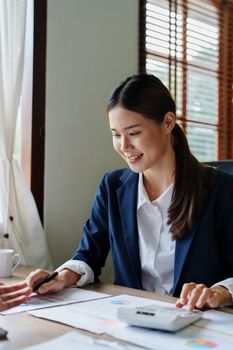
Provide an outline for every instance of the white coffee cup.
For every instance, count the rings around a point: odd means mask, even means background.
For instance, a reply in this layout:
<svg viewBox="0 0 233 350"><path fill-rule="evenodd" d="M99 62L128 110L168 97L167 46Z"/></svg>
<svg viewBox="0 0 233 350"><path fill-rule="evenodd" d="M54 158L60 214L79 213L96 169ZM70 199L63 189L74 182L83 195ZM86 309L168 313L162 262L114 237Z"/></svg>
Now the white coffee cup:
<svg viewBox="0 0 233 350"><path fill-rule="evenodd" d="M13 271L16 269L19 264L21 260L21 258L19 254L13 252L15 251L11 249L0 249L0 277L7 277L11 276Z"/></svg>

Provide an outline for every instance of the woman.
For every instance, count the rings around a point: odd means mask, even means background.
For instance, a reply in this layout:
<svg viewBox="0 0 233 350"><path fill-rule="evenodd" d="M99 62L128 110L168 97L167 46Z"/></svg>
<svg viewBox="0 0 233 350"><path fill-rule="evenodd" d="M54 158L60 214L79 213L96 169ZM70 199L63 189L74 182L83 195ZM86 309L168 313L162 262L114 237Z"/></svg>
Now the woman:
<svg viewBox="0 0 233 350"><path fill-rule="evenodd" d="M182 130L176 122L176 111L175 104L169 92L159 79L150 74L139 74L126 79L115 89L109 99L107 108L114 149L126 162L129 168L106 173L101 182L94 201L90 217L84 227L83 237L78 248L74 253L71 260L67 262L58 269L59 275L52 281L41 286L38 291L41 294L62 289L76 283L80 286L97 280L110 248L112 256L116 284L172 295L180 298L176 304L179 308L187 304L190 310L204 306L215 307L232 303L232 279L228 279L233 273L233 178L229 175L219 172L200 163L190 152L186 138ZM32 287L49 273L41 270L37 270L28 276L28 284Z"/></svg>

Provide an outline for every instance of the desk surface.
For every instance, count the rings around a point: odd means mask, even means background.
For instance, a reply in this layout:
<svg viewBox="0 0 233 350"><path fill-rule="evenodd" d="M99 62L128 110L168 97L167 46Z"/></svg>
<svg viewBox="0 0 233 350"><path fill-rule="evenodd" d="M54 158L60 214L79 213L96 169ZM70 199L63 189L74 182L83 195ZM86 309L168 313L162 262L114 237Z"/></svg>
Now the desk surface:
<svg viewBox="0 0 233 350"><path fill-rule="evenodd" d="M4 316L0 315L0 326L8 331L8 340L0 341L0 350L11 350L18 349L52 339L71 330L74 331L75 329L71 327L57 323L34 317L24 312L16 314ZM139 290L103 283L97 283L86 287L86 289L111 294L113 295L126 294L145 297L152 299L163 300L174 302L175 299L170 297L165 297L149 292L144 292ZM30 273L31 269L24 267L19 267L15 272L11 278L0 279L11 284L16 283L21 281ZM82 331L82 333L86 334L89 332Z"/></svg>
<svg viewBox="0 0 233 350"><path fill-rule="evenodd" d="M0 315L0 326L7 330L8 330L8 340L0 341L0 350L9 350L20 349L24 347L37 344L47 340L53 339L57 336L62 335L70 330L75 331L75 329L71 327L31 316L25 312L16 314L4 316ZM160 295L155 293L142 291L125 287L102 283L97 283L86 287L86 289L96 291L107 293L114 295L124 294L128 294L141 297L170 302L174 302L175 298ZM3 279L9 283L15 283L24 279L29 273L31 269L24 267L19 267L11 278ZM232 310L222 309L224 311L233 313ZM76 330L85 334L88 334L88 332Z"/></svg>

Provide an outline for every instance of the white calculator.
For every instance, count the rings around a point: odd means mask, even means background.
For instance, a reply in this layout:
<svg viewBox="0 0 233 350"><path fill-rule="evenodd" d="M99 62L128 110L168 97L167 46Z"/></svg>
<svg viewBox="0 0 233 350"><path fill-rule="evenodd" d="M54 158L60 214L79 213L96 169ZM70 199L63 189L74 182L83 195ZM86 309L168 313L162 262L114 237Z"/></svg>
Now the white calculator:
<svg viewBox="0 0 233 350"><path fill-rule="evenodd" d="M183 308L180 309L175 307L163 307L153 304L152 305L140 307L128 307L120 306L117 312L117 316L119 320L126 323L130 325L156 329L161 330L174 332L193 323L198 320L202 317L202 312L198 310L189 311Z"/></svg>

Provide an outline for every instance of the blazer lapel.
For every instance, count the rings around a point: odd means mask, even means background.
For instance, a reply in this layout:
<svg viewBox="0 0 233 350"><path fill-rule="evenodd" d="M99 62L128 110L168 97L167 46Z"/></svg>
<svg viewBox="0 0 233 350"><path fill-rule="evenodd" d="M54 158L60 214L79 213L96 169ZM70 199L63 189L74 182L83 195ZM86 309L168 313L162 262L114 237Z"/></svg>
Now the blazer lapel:
<svg viewBox="0 0 233 350"><path fill-rule="evenodd" d="M176 241L175 255L174 272L174 284L170 293L171 293L172 295L175 290L181 274L188 253L191 246L191 244L195 235L197 228L194 228L194 229L190 231L190 233L185 236L185 237L181 239Z"/></svg>
<svg viewBox="0 0 233 350"><path fill-rule="evenodd" d="M130 173L124 181L123 185L117 190L117 194L119 205L120 213L125 241L126 246L130 262L131 262L132 268L135 272L135 280L137 280L138 288L141 288L141 271L139 250L138 241L137 216L137 203L138 181L138 174Z"/></svg>

